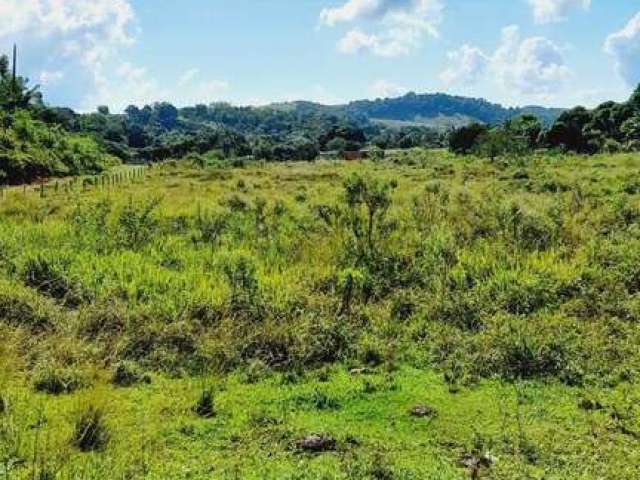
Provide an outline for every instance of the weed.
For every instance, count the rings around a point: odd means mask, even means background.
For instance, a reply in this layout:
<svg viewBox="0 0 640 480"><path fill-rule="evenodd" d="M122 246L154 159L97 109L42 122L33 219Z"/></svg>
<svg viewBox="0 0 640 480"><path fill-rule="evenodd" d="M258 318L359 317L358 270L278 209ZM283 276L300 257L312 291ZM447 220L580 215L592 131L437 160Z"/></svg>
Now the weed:
<svg viewBox="0 0 640 480"><path fill-rule="evenodd" d="M109 428L106 424L106 414L103 408L92 404L89 404L76 414L76 419L71 439L71 443L74 447L83 452L100 451L106 447L110 439L110 433Z"/></svg>
<svg viewBox="0 0 640 480"><path fill-rule="evenodd" d="M214 394L212 388L206 388L201 391L199 396L193 409L194 413L203 418L209 419L214 417L216 413L214 402Z"/></svg>

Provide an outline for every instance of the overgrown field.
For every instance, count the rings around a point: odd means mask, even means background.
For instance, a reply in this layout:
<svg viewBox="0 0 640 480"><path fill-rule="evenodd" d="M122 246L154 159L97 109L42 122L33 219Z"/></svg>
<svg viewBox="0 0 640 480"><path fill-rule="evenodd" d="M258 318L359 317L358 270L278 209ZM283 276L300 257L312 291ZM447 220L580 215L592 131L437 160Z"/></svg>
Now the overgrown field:
<svg viewBox="0 0 640 480"><path fill-rule="evenodd" d="M636 155L582 156L534 156L512 161L455 157L443 152L417 150L374 163L322 162L198 168L185 162L169 162L126 184L104 185L78 193L47 191L45 198L17 190L6 193L0 203L0 479L175 479L233 478L458 479L640 479L640 157Z"/></svg>

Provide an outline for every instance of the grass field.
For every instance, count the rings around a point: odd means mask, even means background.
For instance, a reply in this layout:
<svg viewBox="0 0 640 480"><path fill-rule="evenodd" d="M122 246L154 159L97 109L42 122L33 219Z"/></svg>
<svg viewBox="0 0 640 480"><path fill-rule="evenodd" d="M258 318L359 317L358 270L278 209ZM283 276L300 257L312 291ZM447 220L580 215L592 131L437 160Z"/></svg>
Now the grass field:
<svg viewBox="0 0 640 480"><path fill-rule="evenodd" d="M101 183L74 191L6 192L0 207L0 479L202 479L206 478L371 479L635 479L640 477L640 351L640 156L538 156L510 161L454 157L445 152L415 150L378 162L323 162L195 168L184 162L170 162L115 185Z"/></svg>

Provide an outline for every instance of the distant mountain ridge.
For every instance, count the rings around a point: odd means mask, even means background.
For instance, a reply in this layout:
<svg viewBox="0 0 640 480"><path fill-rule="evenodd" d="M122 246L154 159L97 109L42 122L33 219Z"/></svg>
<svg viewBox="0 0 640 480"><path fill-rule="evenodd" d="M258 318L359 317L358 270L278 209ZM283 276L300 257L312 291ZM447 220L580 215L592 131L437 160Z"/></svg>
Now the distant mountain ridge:
<svg viewBox="0 0 640 480"><path fill-rule="evenodd" d="M389 126L424 126L442 129L478 122L488 124L499 124L511 118L526 114L531 114L537 117L547 126L553 123L565 110L560 108L549 108L540 106L506 107L483 99L450 95L442 93L428 94L417 94L412 92L400 97L353 101L347 104L331 106L305 101L274 104L262 108L295 111L300 114L316 113L367 119L374 123L379 123Z"/></svg>

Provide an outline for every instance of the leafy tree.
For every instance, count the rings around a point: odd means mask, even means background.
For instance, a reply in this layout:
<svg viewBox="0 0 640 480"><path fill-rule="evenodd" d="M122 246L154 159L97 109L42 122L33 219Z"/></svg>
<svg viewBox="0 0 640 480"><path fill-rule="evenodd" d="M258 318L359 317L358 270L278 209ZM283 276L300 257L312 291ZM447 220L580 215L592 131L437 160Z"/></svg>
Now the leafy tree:
<svg viewBox="0 0 640 480"><path fill-rule="evenodd" d="M14 48L14 58L11 71L10 68L9 58L5 55L0 56L0 107L9 110L14 110L20 108L25 108L33 104L42 104L42 98L39 92L39 86L28 88L29 79L17 75L17 55L15 45Z"/></svg>
<svg viewBox="0 0 640 480"><path fill-rule="evenodd" d="M623 134L625 141L636 141L640 140L640 115L637 115L628 119L622 124L621 129L621 133Z"/></svg>
<svg viewBox="0 0 640 480"><path fill-rule="evenodd" d="M53 127L33 118L29 112L21 110L12 114L10 126L0 132L0 178L7 183L28 182L41 177L98 173L110 165L116 163L115 159L105 154L104 150L90 137L68 134L59 127Z"/></svg>
<svg viewBox="0 0 640 480"><path fill-rule="evenodd" d="M348 150L348 141L341 137L336 137L329 141L326 145L326 149L330 151L335 151L340 153L340 154Z"/></svg>
<svg viewBox="0 0 640 480"><path fill-rule="evenodd" d="M516 137L523 140L529 148L536 148L540 135L543 130L542 124L538 118L532 115L522 115L506 122L505 129L511 133Z"/></svg>
<svg viewBox="0 0 640 480"><path fill-rule="evenodd" d="M584 128L591 120L591 115L589 111L583 107L577 107L573 109L563 113L547 133L545 139L547 145L553 147L560 147L569 150L586 153L590 151L593 144L589 144L588 139L584 134Z"/></svg>
<svg viewBox="0 0 640 480"><path fill-rule="evenodd" d="M514 135L513 132L506 128L494 128L479 136L476 141L473 151L476 155L488 157L492 160L499 156L508 155L521 155L527 150L528 146L526 142L522 137Z"/></svg>
<svg viewBox="0 0 640 480"><path fill-rule="evenodd" d="M154 115L157 121L161 127L165 129L170 130L176 127L178 118L178 111L176 107L166 102L154 104Z"/></svg>
<svg viewBox="0 0 640 480"><path fill-rule="evenodd" d="M479 139L488 132L488 126L481 124L475 123L452 131L449 135L449 148L452 152L460 154L467 154L471 152L477 144Z"/></svg>

